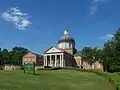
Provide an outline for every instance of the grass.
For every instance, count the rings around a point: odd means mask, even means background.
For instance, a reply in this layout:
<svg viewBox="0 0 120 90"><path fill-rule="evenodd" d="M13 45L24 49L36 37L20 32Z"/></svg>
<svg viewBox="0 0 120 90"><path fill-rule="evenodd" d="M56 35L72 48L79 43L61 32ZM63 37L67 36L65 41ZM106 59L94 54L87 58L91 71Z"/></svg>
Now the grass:
<svg viewBox="0 0 120 90"><path fill-rule="evenodd" d="M101 72L101 71L99 71L98 70L96 71L96 70L84 70L84 69L82 69L83 70L77 69L78 71L82 71L82 72L89 72L89 73L94 73L107 79L107 80L109 80L112 85L114 87L115 90L120 90L120 72L114 72L115 73ZM111 80L111 81L110 80ZM116 89L115 88L116 88Z"/></svg>
<svg viewBox="0 0 120 90"><path fill-rule="evenodd" d="M23 71L15 71L11 72L5 71L0 71L0 90L113 90L113 87L111 85L105 78L94 73L84 72L77 71L73 70L41 70L36 72L38 73L35 76L31 74L28 73L24 74Z"/></svg>
<svg viewBox="0 0 120 90"><path fill-rule="evenodd" d="M109 77L111 77L115 82L118 88L118 90L120 90L120 72L118 73L112 73L114 74L109 73Z"/></svg>

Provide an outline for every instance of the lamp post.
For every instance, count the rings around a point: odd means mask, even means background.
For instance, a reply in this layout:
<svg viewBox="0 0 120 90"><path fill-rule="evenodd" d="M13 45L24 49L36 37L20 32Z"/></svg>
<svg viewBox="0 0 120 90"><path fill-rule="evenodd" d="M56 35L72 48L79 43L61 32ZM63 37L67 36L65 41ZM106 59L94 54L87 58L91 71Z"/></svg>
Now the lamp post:
<svg viewBox="0 0 120 90"><path fill-rule="evenodd" d="M35 62L33 62L33 73L35 76Z"/></svg>
<svg viewBox="0 0 120 90"><path fill-rule="evenodd" d="M25 62L23 66L24 72L25 75Z"/></svg>
<svg viewBox="0 0 120 90"><path fill-rule="evenodd" d="M95 60L95 56L92 56L92 65L93 63L92 67L93 69L94 67L93 61L94 63Z"/></svg>

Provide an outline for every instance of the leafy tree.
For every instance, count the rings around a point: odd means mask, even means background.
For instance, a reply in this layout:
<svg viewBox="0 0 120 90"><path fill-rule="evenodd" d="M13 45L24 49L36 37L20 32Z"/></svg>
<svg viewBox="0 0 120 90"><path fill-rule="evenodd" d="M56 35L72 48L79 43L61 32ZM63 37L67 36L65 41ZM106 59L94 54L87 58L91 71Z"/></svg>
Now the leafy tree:
<svg viewBox="0 0 120 90"><path fill-rule="evenodd" d="M99 49L95 47L96 48L88 47L84 47L82 50L82 58L85 62L86 60L91 66L92 64L93 63L99 59L99 54L98 56L99 52L98 51Z"/></svg>
<svg viewBox="0 0 120 90"><path fill-rule="evenodd" d="M108 71L112 71L110 70L114 71L118 70L118 67L120 70L120 29L118 29L114 35L114 37L106 43L104 44L103 53L104 66L104 70Z"/></svg>
<svg viewBox="0 0 120 90"><path fill-rule="evenodd" d="M8 50L7 49L3 49L2 52L0 47L0 65L10 64L17 65L21 65L22 63L22 58L28 51L28 49L21 47L15 47L11 50L13 51L8 52Z"/></svg>
<svg viewBox="0 0 120 90"><path fill-rule="evenodd" d="M23 55L27 53L28 51L28 49L21 47L15 47L11 50L14 51L16 51L21 53Z"/></svg>
<svg viewBox="0 0 120 90"><path fill-rule="evenodd" d="M0 50L0 65L2 65L2 58L1 47Z"/></svg>
<svg viewBox="0 0 120 90"><path fill-rule="evenodd" d="M1 57L1 65L8 64L10 63L9 54L8 50L7 49L3 49L1 53L2 54Z"/></svg>
<svg viewBox="0 0 120 90"><path fill-rule="evenodd" d="M117 71L119 70L120 72L120 29L118 29L115 33L113 38L112 39L107 41L104 45L104 48L102 49L94 48L90 47L86 47L82 49L82 59L86 61L90 64L91 64L96 61L96 60L101 62L102 64L103 62L104 70L104 71L108 71L109 72L113 71Z"/></svg>
<svg viewBox="0 0 120 90"><path fill-rule="evenodd" d="M19 57L17 52L16 51L12 51L8 53L10 53L11 64L14 65L18 65L18 63Z"/></svg>
<svg viewBox="0 0 120 90"><path fill-rule="evenodd" d="M22 63L22 57L29 51L25 48L21 47L14 47L10 53L11 58L10 56L11 60L11 64L16 65L21 65Z"/></svg>

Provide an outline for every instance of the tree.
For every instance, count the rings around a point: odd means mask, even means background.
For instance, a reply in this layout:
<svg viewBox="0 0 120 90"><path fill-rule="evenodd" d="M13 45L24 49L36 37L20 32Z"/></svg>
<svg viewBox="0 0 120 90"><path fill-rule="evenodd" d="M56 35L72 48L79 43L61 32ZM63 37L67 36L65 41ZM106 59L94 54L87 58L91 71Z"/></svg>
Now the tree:
<svg viewBox="0 0 120 90"><path fill-rule="evenodd" d="M1 65L9 64L10 62L9 53L7 49L3 49L1 53Z"/></svg>
<svg viewBox="0 0 120 90"><path fill-rule="evenodd" d="M92 51L92 48L90 47L84 47L82 50L81 55L83 60L88 62L88 63L92 64L92 59L93 59L91 51Z"/></svg>
<svg viewBox="0 0 120 90"><path fill-rule="evenodd" d="M19 65L18 60L19 62L20 57L18 53L19 52L13 51L8 52L10 53L11 64L14 65Z"/></svg>
<svg viewBox="0 0 120 90"><path fill-rule="evenodd" d="M110 40L108 40L108 42L104 44L103 53L104 70L111 71L115 71L119 69L120 69L120 29L118 29L114 35L114 37Z"/></svg>
<svg viewBox="0 0 120 90"><path fill-rule="evenodd" d="M95 47L96 48L88 47L84 47L82 50L82 55L81 55L83 60L87 62L92 66L92 62L93 63L96 61L100 60L100 54L101 50Z"/></svg>
<svg viewBox="0 0 120 90"><path fill-rule="evenodd" d="M16 65L21 65L22 63L22 58L28 51L28 49L21 47L15 47L11 50L13 51L10 51L11 64Z"/></svg>
<svg viewBox="0 0 120 90"><path fill-rule="evenodd" d="M2 65L2 58L1 47L0 50L0 65Z"/></svg>

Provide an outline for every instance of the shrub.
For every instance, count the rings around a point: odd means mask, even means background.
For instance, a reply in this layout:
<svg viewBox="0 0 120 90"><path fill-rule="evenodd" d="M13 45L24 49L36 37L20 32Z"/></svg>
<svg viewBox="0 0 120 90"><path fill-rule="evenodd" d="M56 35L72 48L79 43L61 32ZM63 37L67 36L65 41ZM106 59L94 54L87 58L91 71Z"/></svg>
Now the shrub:
<svg viewBox="0 0 120 90"><path fill-rule="evenodd" d="M4 66L0 66L0 70L4 70Z"/></svg>
<svg viewBox="0 0 120 90"><path fill-rule="evenodd" d="M120 66L118 65L114 65L114 64L110 66L110 71L113 72L120 72Z"/></svg>
<svg viewBox="0 0 120 90"><path fill-rule="evenodd" d="M20 67L21 70L24 70L24 66L22 64Z"/></svg>

